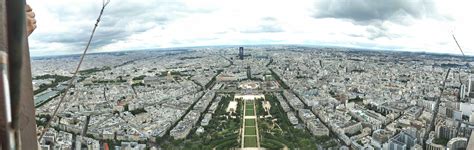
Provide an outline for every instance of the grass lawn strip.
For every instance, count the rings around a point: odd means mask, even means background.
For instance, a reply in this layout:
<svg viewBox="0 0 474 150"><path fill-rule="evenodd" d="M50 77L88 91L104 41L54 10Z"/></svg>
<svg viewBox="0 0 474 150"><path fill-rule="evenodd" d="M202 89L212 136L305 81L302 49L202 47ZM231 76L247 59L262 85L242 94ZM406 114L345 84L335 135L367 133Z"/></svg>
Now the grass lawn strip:
<svg viewBox="0 0 474 150"><path fill-rule="evenodd" d="M245 136L244 139L244 147L257 147L257 137L255 136Z"/></svg>
<svg viewBox="0 0 474 150"><path fill-rule="evenodd" d="M255 126L255 120L253 119L245 119L245 126Z"/></svg>
<svg viewBox="0 0 474 150"><path fill-rule="evenodd" d="M248 135L255 135L256 137L256 128L254 127L245 127L245 133L246 137Z"/></svg>

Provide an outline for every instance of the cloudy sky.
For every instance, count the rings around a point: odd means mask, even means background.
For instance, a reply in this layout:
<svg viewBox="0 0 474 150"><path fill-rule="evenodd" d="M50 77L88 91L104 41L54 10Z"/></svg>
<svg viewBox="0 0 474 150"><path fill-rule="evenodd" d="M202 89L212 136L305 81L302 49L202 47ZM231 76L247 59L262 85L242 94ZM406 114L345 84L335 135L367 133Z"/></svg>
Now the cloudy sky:
<svg viewBox="0 0 474 150"><path fill-rule="evenodd" d="M106 10L95 36L91 51L95 52L176 47L216 45L277 44L298 44L343 46L360 48L434 52L443 53L460 54L450 34L454 33L464 50L467 54L474 55L474 42L471 42L474 35L474 11L472 2L465 0L441 0L437 1L425 0L407 0L403 1L387 0L245 0L112 0ZM36 14L38 27L30 37L30 51L33 56L67 54L80 53L84 48L99 12L102 0L27 0Z"/></svg>

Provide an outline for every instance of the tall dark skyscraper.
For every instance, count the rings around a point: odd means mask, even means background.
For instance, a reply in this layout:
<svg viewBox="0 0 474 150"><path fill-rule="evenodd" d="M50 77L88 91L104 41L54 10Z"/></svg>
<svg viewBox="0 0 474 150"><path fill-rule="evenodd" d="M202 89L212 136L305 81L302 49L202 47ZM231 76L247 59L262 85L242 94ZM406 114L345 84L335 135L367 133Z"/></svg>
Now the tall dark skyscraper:
<svg viewBox="0 0 474 150"><path fill-rule="evenodd" d="M239 59L242 60L243 60L244 56L244 48L243 47L239 47Z"/></svg>

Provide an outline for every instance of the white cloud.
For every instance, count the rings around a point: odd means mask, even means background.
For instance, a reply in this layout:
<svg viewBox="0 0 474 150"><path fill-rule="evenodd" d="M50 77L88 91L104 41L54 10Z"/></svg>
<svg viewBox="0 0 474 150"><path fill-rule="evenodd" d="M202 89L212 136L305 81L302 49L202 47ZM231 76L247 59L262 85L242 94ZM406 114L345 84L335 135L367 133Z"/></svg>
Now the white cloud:
<svg viewBox="0 0 474 150"><path fill-rule="evenodd" d="M315 12L323 12L321 1L305 0L296 1L290 0L230 0L226 1L218 0L159 0L121 1L111 0L111 4L106 10L93 43L92 51L109 51L168 47L215 45L258 44L323 44L372 48L435 52L460 54L450 34L453 30L467 54L474 55L474 43L468 41L473 34L474 23L469 15L474 14L469 1L428 1L429 5L422 7L426 9L434 9L416 12L416 2L409 3L407 13L402 13L395 8L391 9L396 15L384 14L383 16L371 15L379 18L374 21L364 16L358 16L354 18L338 16L347 14L331 9L334 14L328 11L323 18L315 16ZM34 9L39 26L30 38L30 47L32 55L45 55L79 53L84 47L99 11L101 2L97 0L60 0L38 1L27 1ZM366 15L372 12L361 11ZM336 3L330 7L341 6ZM390 7L382 4L382 8ZM361 12L356 9L352 12ZM353 20L362 18L362 21ZM414 15L405 15L410 13Z"/></svg>

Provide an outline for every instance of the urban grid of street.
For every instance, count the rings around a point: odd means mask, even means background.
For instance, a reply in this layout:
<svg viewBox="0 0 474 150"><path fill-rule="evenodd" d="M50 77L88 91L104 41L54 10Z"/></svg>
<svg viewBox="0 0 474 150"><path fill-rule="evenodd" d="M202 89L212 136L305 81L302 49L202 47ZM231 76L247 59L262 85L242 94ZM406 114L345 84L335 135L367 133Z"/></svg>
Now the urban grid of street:
<svg viewBox="0 0 474 150"><path fill-rule="evenodd" d="M266 148L274 149L331 149L465 149L469 149L474 120L474 77L471 78L473 58L438 54L350 49L283 45L267 46L246 46L241 54L239 48L230 46L165 50L136 51L88 54L79 77L75 79L74 86L68 93L64 93L65 84L70 78L74 63L61 63L78 61L77 55L32 58L32 69L38 131L42 130L45 122L53 118L52 125L40 142L41 148L60 149L99 149L105 147L120 149L225 149L233 148L252 149ZM52 111L58 104L60 94L68 94L56 118L50 116ZM438 113L433 131L428 128L434 112ZM444 80L448 68L453 68L453 72ZM440 94L442 82L446 83L444 92ZM437 99L442 101L436 106ZM429 134L428 138L424 138L425 133Z"/></svg>

